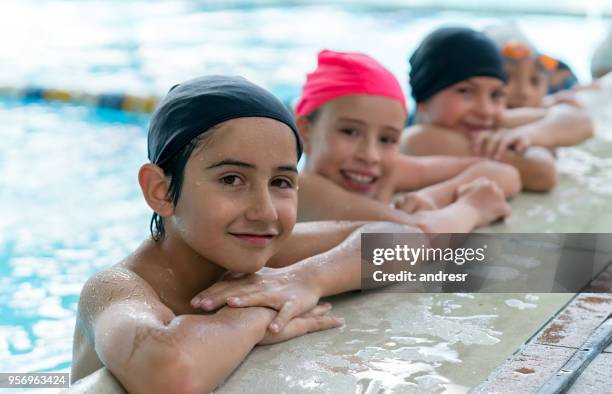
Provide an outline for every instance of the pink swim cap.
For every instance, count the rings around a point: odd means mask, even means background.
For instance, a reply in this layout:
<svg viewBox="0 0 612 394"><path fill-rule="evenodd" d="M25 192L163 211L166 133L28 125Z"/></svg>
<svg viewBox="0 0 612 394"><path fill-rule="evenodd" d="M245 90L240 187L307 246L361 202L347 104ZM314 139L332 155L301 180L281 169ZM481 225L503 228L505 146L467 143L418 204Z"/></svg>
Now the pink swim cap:
<svg viewBox="0 0 612 394"><path fill-rule="evenodd" d="M329 101L341 96L361 94L384 96L400 101L407 114L407 109L404 95L399 83L393 74L372 58L364 54L336 52L329 50L322 50L318 56L318 68L313 72L308 74L306 81L303 87L302 94L295 111L297 115L308 115L317 108Z"/></svg>

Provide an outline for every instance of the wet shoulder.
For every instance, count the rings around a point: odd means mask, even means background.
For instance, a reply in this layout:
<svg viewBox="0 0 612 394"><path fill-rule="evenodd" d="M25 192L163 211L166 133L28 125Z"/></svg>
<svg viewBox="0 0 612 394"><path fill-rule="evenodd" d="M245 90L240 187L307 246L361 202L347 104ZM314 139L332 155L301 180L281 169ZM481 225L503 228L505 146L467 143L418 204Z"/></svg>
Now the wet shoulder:
<svg viewBox="0 0 612 394"><path fill-rule="evenodd" d="M134 272L119 264L97 273L88 279L81 292L78 310L78 318L85 328L90 328L97 315L103 310L111 304L128 299L134 301L140 300L144 301L151 298L159 298L152 287L141 277Z"/></svg>

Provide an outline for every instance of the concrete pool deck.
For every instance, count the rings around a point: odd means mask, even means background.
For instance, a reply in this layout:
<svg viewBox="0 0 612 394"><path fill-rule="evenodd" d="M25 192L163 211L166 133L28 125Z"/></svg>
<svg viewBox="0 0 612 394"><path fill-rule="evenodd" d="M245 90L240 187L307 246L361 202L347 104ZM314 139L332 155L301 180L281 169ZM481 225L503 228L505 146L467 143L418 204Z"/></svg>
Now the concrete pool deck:
<svg viewBox="0 0 612 394"><path fill-rule="evenodd" d="M280 344L255 348L242 364L216 392L281 393L285 392L322 393L376 393L382 391L396 393L427 392L465 392L479 386L480 392L500 391L531 392L556 372L612 310L612 296L608 294L446 294L354 293L331 298L335 314L347 319L344 327L308 335ZM596 137L579 147L559 151L560 180L558 187L550 194L522 194L511 201L513 215L508 221L481 230L485 232L516 233L571 232L603 233L612 232L612 157L612 111L607 109L612 101L612 75L603 90L583 93L583 97L596 122ZM610 387L612 376L598 374L612 365L612 350L610 346L589 365L572 389L576 392L591 392L594 387ZM69 392L121 392L120 388L108 372L101 369ZM532 369L524 360L538 360L545 368L536 369L538 373L525 373ZM555 318L567 322L561 339ZM568 327L568 316L579 326Z"/></svg>
<svg viewBox="0 0 612 394"><path fill-rule="evenodd" d="M607 270L599 275L596 281L599 291L604 291L603 286L608 293L580 293L564 308L557 313L533 338L497 369L480 385L473 391L477 393L514 393L517 386L524 392L536 392L543 384L552 382L576 369L581 363L573 363L573 358L582 358L584 353L593 347L592 337L594 332L605 331L609 338L612 327L612 264ZM612 375L612 342L607 345L601 344L603 348L579 375L575 382L571 386L569 392L580 393L609 392Z"/></svg>

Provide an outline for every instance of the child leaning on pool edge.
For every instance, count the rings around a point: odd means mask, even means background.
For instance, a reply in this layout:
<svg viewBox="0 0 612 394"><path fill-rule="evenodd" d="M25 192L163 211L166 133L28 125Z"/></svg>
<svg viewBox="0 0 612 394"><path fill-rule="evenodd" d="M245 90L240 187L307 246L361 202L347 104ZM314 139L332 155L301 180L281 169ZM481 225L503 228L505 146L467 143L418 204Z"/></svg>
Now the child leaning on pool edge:
<svg viewBox="0 0 612 394"><path fill-rule="evenodd" d="M521 190L518 174L511 166L475 158L436 157L418 158L401 155L399 151L400 136L407 116L404 95L396 78L385 68L369 56L357 53L345 53L325 50L319 53L317 69L308 75L301 97L296 107L296 122L304 143L307 159L304 171L300 174L299 207L298 217L299 221L318 220L385 220L416 225L426 232L467 232L507 215L510 211L504 198ZM397 192L411 192L407 195L390 205Z"/></svg>
<svg viewBox="0 0 612 394"><path fill-rule="evenodd" d="M411 56L410 85L417 104L417 125L408 129L408 133L402 143L402 152L417 155L445 154L460 156L487 156L512 165L520 172L523 188L530 191L549 191L555 186L557 177L552 148L574 145L592 136L592 123L586 115L561 106L556 110L525 113L522 109L506 110L506 76L502 57L494 43L482 33L467 28L455 27L439 28L427 36Z"/></svg>
<svg viewBox="0 0 612 394"><path fill-rule="evenodd" d="M291 114L278 100L265 90L239 77L210 76L189 81L173 87L153 115L148 136L149 162L141 167L138 178L146 202L155 211L151 223L152 239L145 240L136 251L114 266L91 277L81 292L74 338L72 376L75 381L103 367L107 367L129 392L209 392L221 383L240 363L255 345L279 342L310 332L339 326L343 321L331 315L329 304L317 305L319 297L360 288L359 230L370 228L380 231L415 232L419 230L388 224L330 223L305 226L293 232L297 207L297 162L303 150ZM200 292L229 276L239 281L235 276L263 271L269 284L283 282L263 304L271 307L253 306L234 308L225 305L225 299L201 299ZM234 301L234 306L263 305L244 297ZM266 264L277 268L261 269Z"/></svg>

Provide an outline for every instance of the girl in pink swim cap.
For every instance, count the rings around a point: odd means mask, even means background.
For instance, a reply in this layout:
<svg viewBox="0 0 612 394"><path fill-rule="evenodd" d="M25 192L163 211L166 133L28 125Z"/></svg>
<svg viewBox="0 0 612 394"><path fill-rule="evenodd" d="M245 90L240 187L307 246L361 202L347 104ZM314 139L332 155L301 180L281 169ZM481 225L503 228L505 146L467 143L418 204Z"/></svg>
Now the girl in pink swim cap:
<svg viewBox="0 0 612 394"><path fill-rule="evenodd" d="M415 158L400 154L400 137L407 118L407 109L404 95L399 83L393 74L369 56L357 53L347 53L325 50L319 53L317 69L308 75L296 109L296 121L308 157L300 180L298 221L327 220L385 220L416 225L425 231L436 232L465 232L508 215L510 210L504 198L520 190L519 174L509 166L476 158L462 158L440 157ZM399 192L410 192L401 198L393 200Z"/></svg>

